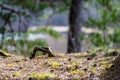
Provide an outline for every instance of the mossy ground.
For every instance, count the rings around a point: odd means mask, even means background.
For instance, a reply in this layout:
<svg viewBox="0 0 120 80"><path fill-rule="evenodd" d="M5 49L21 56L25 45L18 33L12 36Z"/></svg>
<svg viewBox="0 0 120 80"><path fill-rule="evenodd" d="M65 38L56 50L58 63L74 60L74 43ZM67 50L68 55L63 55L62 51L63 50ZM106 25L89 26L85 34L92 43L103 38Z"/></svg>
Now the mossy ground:
<svg viewBox="0 0 120 80"><path fill-rule="evenodd" d="M20 56L13 56L5 58L0 57L0 80L7 80L5 79L12 80L10 79L15 80L17 79L22 80L69 80L101 80L101 74L103 74L107 71L105 70L109 68L113 65L112 62L115 58L116 56L114 55L104 56L104 51L99 50L95 52L96 54L97 55L93 57L91 53L93 52L86 53L88 52L82 53L66 54L62 54L56 53L57 56L55 57L47 57L46 55L42 56L38 56L31 60L29 58L25 58Z"/></svg>

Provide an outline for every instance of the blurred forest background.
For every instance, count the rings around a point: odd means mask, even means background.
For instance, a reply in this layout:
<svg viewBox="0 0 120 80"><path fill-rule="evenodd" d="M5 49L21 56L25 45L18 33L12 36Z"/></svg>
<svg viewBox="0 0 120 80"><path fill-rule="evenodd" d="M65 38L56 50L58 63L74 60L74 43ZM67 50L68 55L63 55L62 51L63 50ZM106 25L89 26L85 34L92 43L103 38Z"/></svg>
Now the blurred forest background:
<svg viewBox="0 0 120 80"><path fill-rule="evenodd" d="M61 53L70 52L68 53L74 52L78 52L85 51L91 48L100 47L120 48L120 22L119 24L120 19L120 0L0 0L0 49L3 50L13 53L17 54L21 54L27 56L29 56L35 46L41 47L44 46L48 46L52 47L55 52L63 52ZM41 53L37 53L37 55L41 55Z"/></svg>

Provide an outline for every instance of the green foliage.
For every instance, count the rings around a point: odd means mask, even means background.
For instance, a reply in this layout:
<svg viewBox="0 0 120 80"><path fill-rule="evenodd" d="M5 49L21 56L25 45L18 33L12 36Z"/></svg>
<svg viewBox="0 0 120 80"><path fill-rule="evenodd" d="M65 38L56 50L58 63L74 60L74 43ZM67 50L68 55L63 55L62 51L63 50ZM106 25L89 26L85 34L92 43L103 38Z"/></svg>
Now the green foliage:
<svg viewBox="0 0 120 80"><path fill-rule="evenodd" d="M115 8L114 10L110 12L106 9L103 9L102 13L101 14L101 19L100 20L96 20L92 18L89 18L89 19L91 23L92 24L96 25L99 29L103 30L103 31L107 29L107 26L110 26L111 23L116 22L117 22L118 18L118 10L117 12Z"/></svg>
<svg viewBox="0 0 120 80"><path fill-rule="evenodd" d="M90 35L89 41L97 47L101 47L105 46L109 44L108 42L104 40L102 34L98 33L94 33L94 35L93 33L91 37Z"/></svg>
<svg viewBox="0 0 120 80"><path fill-rule="evenodd" d="M95 20L91 18L89 18L89 21L92 22L90 23L99 27L99 29L103 30L107 27L105 27L103 21L99 20Z"/></svg>
<svg viewBox="0 0 120 80"><path fill-rule="evenodd" d="M64 2L60 5L59 6L58 10L59 9L58 11L61 12L66 12L64 11L69 10L71 2L71 0L64 0ZM61 7L61 5L62 5L62 6Z"/></svg>
<svg viewBox="0 0 120 80"><path fill-rule="evenodd" d="M85 33L84 35L83 33L79 35L80 40L84 40L85 38Z"/></svg>
<svg viewBox="0 0 120 80"><path fill-rule="evenodd" d="M48 7L48 3L47 5L45 2L41 2L39 6L40 10L43 10Z"/></svg>
<svg viewBox="0 0 120 80"><path fill-rule="evenodd" d="M118 28L114 28L113 33L109 35L110 40L114 43L118 43L116 44L120 43L120 29Z"/></svg>
<svg viewBox="0 0 120 80"><path fill-rule="evenodd" d="M16 47L18 50L16 51L21 51L18 53L22 53L24 55L28 54L29 56L35 46L44 47L42 46L47 46L47 43L45 41L41 40L28 41L24 40L19 40L14 43L16 43ZM41 55L43 55L39 52L36 53L37 56Z"/></svg>
<svg viewBox="0 0 120 80"><path fill-rule="evenodd" d="M110 0L98 0L98 1L100 5L105 6L109 4L110 2Z"/></svg>
<svg viewBox="0 0 120 80"><path fill-rule="evenodd" d="M84 35L80 36L80 39L88 43L91 43L91 46L94 47L105 47L106 45L106 47L110 46L115 48L119 47L120 43L120 29L117 27L110 28L112 27L110 27L108 31L107 29L108 34L107 32L107 38L105 41L103 37L104 37L103 34L99 33L95 33L83 34Z"/></svg>
<svg viewBox="0 0 120 80"><path fill-rule="evenodd" d="M111 14L110 16L112 16L111 19L112 22L118 22L119 16L119 11L116 9L114 9Z"/></svg>
<svg viewBox="0 0 120 80"><path fill-rule="evenodd" d="M26 32L31 33L35 33L33 34L42 33L49 34L51 36L57 38L61 37L61 34L54 30L54 29L47 27L41 27L43 28L38 28L35 30L29 30Z"/></svg>
<svg viewBox="0 0 120 80"><path fill-rule="evenodd" d="M24 9L32 10L33 12L36 11L34 12L42 10L48 7L48 4L44 2L39 2L32 0L19 0L21 1L17 0L15 0L11 2L9 1L8 0L9 5L14 5L16 8L16 6L20 6ZM4 3L6 3L5 1Z"/></svg>
<svg viewBox="0 0 120 80"><path fill-rule="evenodd" d="M100 6L95 8L98 9L96 8L101 8L101 10L98 10L98 14L100 18L98 20L91 18L89 18L90 23L91 22L90 24L95 25L95 27L96 27L103 33L97 33L97 32L93 34L92 35L91 37L90 33L88 37L87 37L92 44L97 47L105 46L109 46L111 43L111 42L115 45L117 45L120 41L119 36L120 32L119 31L120 29L116 28L118 29L114 29L113 25L116 26L119 21L118 22L119 18L118 20L119 13L120 9L119 11L115 6L115 3L112 3L112 0L97 0L95 4L96 4ZM107 29L109 29L108 27L112 28L110 30L111 32L113 28L113 33L110 34L108 31L110 31Z"/></svg>
<svg viewBox="0 0 120 80"><path fill-rule="evenodd" d="M106 30L108 25L109 27L111 24L111 23L115 24L113 23L118 22L119 10L115 7L113 6L116 4L113 4L115 3L111 4L112 0L97 0L100 5L101 9L102 8L98 13L100 15L100 19L98 20L92 19L90 18L91 23L96 25L97 26L99 27L97 28L104 30L105 29ZM102 6L102 7L101 8L101 6ZM109 9L110 8L112 9ZM104 28L101 28L102 27Z"/></svg>
<svg viewBox="0 0 120 80"><path fill-rule="evenodd" d="M57 32L51 28L39 28L34 31L30 30L29 30L25 33L21 34L23 33L11 33L5 34L3 46L1 46L2 49L8 51L12 52L13 53L17 53L15 54L19 53L22 54L26 56L30 56L30 54L35 46L41 47L46 46L47 46L47 44L45 40L38 39L32 40L27 40L29 34L31 33L38 34L39 33L48 34L56 38L59 38L61 36L60 33ZM18 34L20 39L16 40L13 38L17 35L15 34ZM39 52L38 52L35 54L38 56L43 54ZM7 47L11 46L11 49Z"/></svg>
<svg viewBox="0 0 120 80"><path fill-rule="evenodd" d="M47 46L47 45L46 41L38 39L32 40L27 40L26 34L25 34L19 37L22 39L15 40L11 37L15 37L15 35L14 34L10 34L12 35L7 35L9 36L5 37L4 44L3 43L4 47L3 45L2 48L3 50L11 52L17 54L21 54L26 56L30 56L31 53L34 47L36 46L40 47ZM43 55L39 52L36 53L37 56L41 55ZM9 48L10 47L12 48Z"/></svg>

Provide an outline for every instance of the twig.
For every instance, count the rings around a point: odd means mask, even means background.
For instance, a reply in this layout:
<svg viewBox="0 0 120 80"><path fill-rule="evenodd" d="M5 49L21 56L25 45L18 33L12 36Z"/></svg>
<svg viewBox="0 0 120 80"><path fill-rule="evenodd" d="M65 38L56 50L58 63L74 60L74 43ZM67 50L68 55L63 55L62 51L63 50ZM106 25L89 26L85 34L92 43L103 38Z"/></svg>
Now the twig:
<svg viewBox="0 0 120 80"><path fill-rule="evenodd" d="M53 53L51 49L49 48L51 47L44 47L38 48L40 47L36 47L33 49L33 53L31 55L30 59L33 59L34 58L37 51L39 51L43 52L43 56L44 55L48 54L48 57L55 57L55 55L53 55Z"/></svg>

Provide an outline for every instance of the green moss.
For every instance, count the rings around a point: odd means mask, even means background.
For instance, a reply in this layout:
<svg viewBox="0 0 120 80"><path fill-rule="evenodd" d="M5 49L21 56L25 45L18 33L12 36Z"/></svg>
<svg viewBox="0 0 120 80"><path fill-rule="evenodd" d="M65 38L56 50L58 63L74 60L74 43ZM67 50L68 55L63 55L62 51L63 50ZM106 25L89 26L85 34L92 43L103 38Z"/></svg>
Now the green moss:
<svg viewBox="0 0 120 80"><path fill-rule="evenodd" d="M70 74L75 75L79 73L80 72L75 71L71 71L73 72L70 72Z"/></svg>
<svg viewBox="0 0 120 80"><path fill-rule="evenodd" d="M90 73L95 74L97 71L94 69L89 69L89 71Z"/></svg>
<svg viewBox="0 0 120 80"><path fill-rule="evenodd" d="M64 57L66 55L62 53L58 53L57 56L62 57Z"/></svg>
<svg viewBox="0 0 120 80"><path fill-rule="evenodd" d="M109 51L105 51L103 56L106 57L111 56L115 56L120 53L119 52L119 51L112 49L107 50Z"/></svg>
<svg viewBox="0 0 120 80"><path fill-rule="evenodd" d="M93 58L98 55L96 53L92 53L91 52L90 57Z"/></svg>
<svg viewBox="0 0 120 80"><path fill-rule="evenodd" d="M78 69L79 66L78 65L74 60L72 63L71 61L72 70L74 70Z"/></svg>
<svg viewBox="0 0 120 80"><path fill-rule="evenodd" d="M100 62L100 65L107 65L111 62L107 61L102 61L104 62Z"/></svg>
<svg viewBox="0 0 120 80"><path fill-rule="evenodd" d="M52 68L56 68L62 65L61 63L57 62L51 62L51 66Z"/></svg>
<svg viewBox="0 0 120 80"><path fill-rule="evenodd" d="M57 75L49 73L42 73L34 72L30 74L29 73L28 77L33 79L42 80L46 80L53 79L57 77Z"/></svg>
<svg viewBox="0 0 120 80"><path fill-rule="evenodd" d="M78 64L74 61L72 61L71 64L73 66L77 65Z"/></svg>
<svg viewBox="0 0 120 80"><path fill-rule="evenodd" d="M86 74L84 70L80 70L79 73L80 76L85 76L85 74Z"/></svg>
<svg viewBox="0 0 120 80"><path fill-rule="evenodd" d="M10 63L5 65L8 67L12 67L17 66L17 63Z"/></svg>
<svg viewBox="0 0 120 80"><path fill-rule="evenodd" d="M79 70L81 71L71 71L70 74L74 75L85 76L85 71L83 70Z"/></svg>
<svg viewBox="0 0 120 80"><path fill-rule="evenodd" d="M74 71L70 72L70 74L75 75L84 76L86 74L84 70L79 70L81 71Z"/></svg>
<svg viewBox="0 0 120 80"><path fill-rule="evenodd" d="M106 68L110 68L112 65L113 64L108 61L103 61L105 62L101 62L100 65L102 67Z"/></svg>
<svg viewBox="0 0 120 80"><path fill-rule="evenodd" d="M13 75L14 77L18 77L23 76L23 73L19 72L15 72Z"/></svg>

